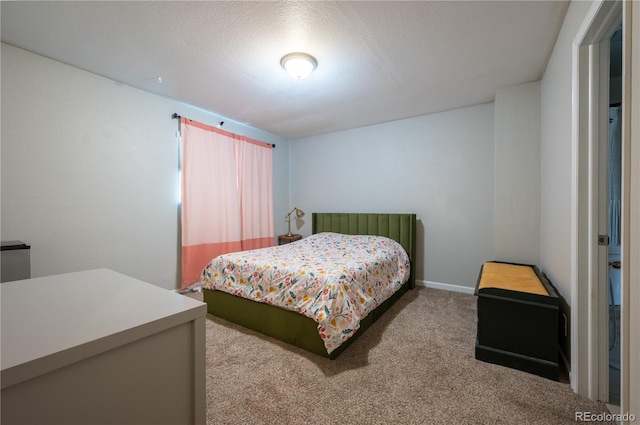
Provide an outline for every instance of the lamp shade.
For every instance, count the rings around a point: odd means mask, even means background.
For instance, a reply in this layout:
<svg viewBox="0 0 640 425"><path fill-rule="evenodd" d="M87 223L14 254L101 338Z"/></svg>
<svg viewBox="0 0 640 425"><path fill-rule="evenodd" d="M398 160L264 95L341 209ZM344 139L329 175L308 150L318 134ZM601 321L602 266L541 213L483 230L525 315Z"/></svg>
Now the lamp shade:
<svg viewBox="0 0 640 425"><path fill-rule="evenodd" d="M308 54L299 52L286 54L281 60L281 66L293 77L297 79L303 79L310 75L317 65L315 58Z"/></svg>
<svg viewBox="0 0 640 425"><path fill-rule="evenodd" d="M291 231L291 221L292 219L296 219L296 220L301 218L304 217L305 213L301 210L296 207L294 207L294 209L289 212L285 218L285 219L288 223L288 232L285 236L291 236L293 235ZM293 218L292 215L295 211L295 215Z"/></svg>

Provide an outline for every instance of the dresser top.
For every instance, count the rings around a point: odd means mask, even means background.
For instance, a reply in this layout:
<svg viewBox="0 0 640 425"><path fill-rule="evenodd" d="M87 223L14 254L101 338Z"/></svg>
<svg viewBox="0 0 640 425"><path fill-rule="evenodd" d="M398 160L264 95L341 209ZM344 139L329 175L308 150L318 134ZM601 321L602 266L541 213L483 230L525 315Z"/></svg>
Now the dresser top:
<svg viewBox="0 0 640 425"><path fill-rule="evenodd" d="M44 373L159 332L206 315L206 304L179 294L107 269L98 269L85 271L2 283L0 287L1 305L1 382L3 388Z"/></svg>

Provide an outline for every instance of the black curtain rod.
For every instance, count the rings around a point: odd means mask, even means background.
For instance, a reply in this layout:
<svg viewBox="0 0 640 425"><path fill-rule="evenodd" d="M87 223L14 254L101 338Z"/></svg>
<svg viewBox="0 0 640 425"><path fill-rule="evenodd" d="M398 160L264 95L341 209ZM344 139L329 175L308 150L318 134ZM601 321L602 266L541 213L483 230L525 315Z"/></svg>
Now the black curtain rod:
<svg viewBox="0 0 640 425"><path fill-rule="evenodd" d="M172 119L180 119L182 118L179 114L175 113L172 114ZM224 123L224 121L220 121L219 124L220 128ZM276 144L271 144L272 148L275 148L276 146ZM190 118L189 120L191 121Z"/></svg>

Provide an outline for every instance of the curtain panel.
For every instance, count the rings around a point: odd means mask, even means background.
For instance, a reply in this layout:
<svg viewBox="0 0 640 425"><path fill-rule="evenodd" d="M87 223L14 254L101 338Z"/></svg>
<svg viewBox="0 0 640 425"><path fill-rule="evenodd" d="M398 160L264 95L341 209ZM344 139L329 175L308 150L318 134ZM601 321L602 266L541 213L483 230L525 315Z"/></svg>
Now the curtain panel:
<svg viewBox="0 0 640 425"><path fill-rule="evenodd" d="M225 253L274 245L272 171L272 146L267 144L181 117L182 149L182 204L181 213L182 235L182 289L200 281L200 273L212 258Z"/></svg>

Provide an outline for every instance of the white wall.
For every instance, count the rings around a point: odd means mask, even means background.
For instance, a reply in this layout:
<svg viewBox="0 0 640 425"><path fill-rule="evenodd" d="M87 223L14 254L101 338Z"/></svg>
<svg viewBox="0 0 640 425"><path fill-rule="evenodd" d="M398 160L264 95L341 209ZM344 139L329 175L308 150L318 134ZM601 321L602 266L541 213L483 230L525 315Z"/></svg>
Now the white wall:
<svg viewBox="0 0 640 425"><path fill-rule="evenodd" d="M570 344L564 344L570 348L565 353L570 363L572 388L582 395L587 395L588 382L596 382L597 377L589 378L592 373L583 348L589 344L590 336L587 331L587 310L575 296L578 269L574 268L577 252L573 251L577 243L577 233L574 229L578 213L576 188L577 176L574 161L575 150L573 144L573 112L574 108L573 75L574 40L591 6L591 2L571 2L541 83L541 266L572 309L564 314L570 319Z"/></svg>
<svg viewBox="0 0 640 425"><path fill-rule="evenodd" d="M571 303L572 256L571 248L573 175L572 170L573 155L572 150L572 43L591 5L591 2L571 2L541 83L541 205L540 260L542 268L570 305Z"/></svg>
<svg viewBox="0 0 640 425"><path fill-rule="evenodd" d="M106 267L168 289L177 288L179 271L178 162L177 120L170 119L173 112L210 124L225 120L224 129L278 145L274 151L274 192L275 217L284 216L288 205L288 141L184 104L144 92L2 43L1 142L1 240L23 240L31 245L32 277L103 267ZM276 234L284 231L284 224L276 219Z"/></svg>
<svg viewBox="0 0 640 425"><path fill-rule="evenodd" d="M539 265L540 245L540 82L526 84L499 89L496 93L495 106L495 260Z"/></svg>
<svg viewBox="0 0 640 425"><path fill-rule="evenodd" d="M485 104L451 111L290 141L291 155L290 203L309 213L314 212L401 212L416 213L418 218L418 258L416 268L417 280L474 288L481 264L494 257L494 104ZM311 231L310 216L298 232L307 236Z"/></svg>
<svg viewBox="0 0 640 425"><path fill-rule="evenodd" d="M542 80L541 93L541 171L542 175L541 218L541 265L575 309L576 300L572 300L572 289L577 290L587 286L580 282L578 287L572 288L572 284L577 281L577 271L572 269L572 237L571 230L578 213L585 215L585 211L572 211L574 180L577 174L572 165L578 150L572 144L572 114L576 107L573 96L573 65L574 43L576 36L583 26L589 25L588 14L594 2L580 2L572 1L570 5L562 28ZM623 311L622 333L626 339L623 343L622 382L627 391L628 403L622 413L630 413L640 417L640 345L638 328L640 305L640 274L637 259L640 255L639 242L640 204L638 195L640 183L640 161L638 107L640 107L637 85L631 84L626 103L629 118L626 122L631 132L627 163L622 167L630 178L629 199L629 260L623 268L628 270L628 303L622 302L629 311ZM589 383L598 380L592 364L588 364L588 347L598 337L585 332L573 337L572 350L578 350L582 364L572 366L572 383L575 390L586 395ZM634 12L624 24L634 32L630 40L639 40L640 14L637 2L624 2L624 9ZM639 68L640 44L632 43L625 53L632 64L632 82L640 80ZM581 304L581 321L588 321L589 307ZM580 376L576 379L579 383L576 388L574 376L577 372ZM590 297L587 293L583 301L588 304Z"/></svg>

